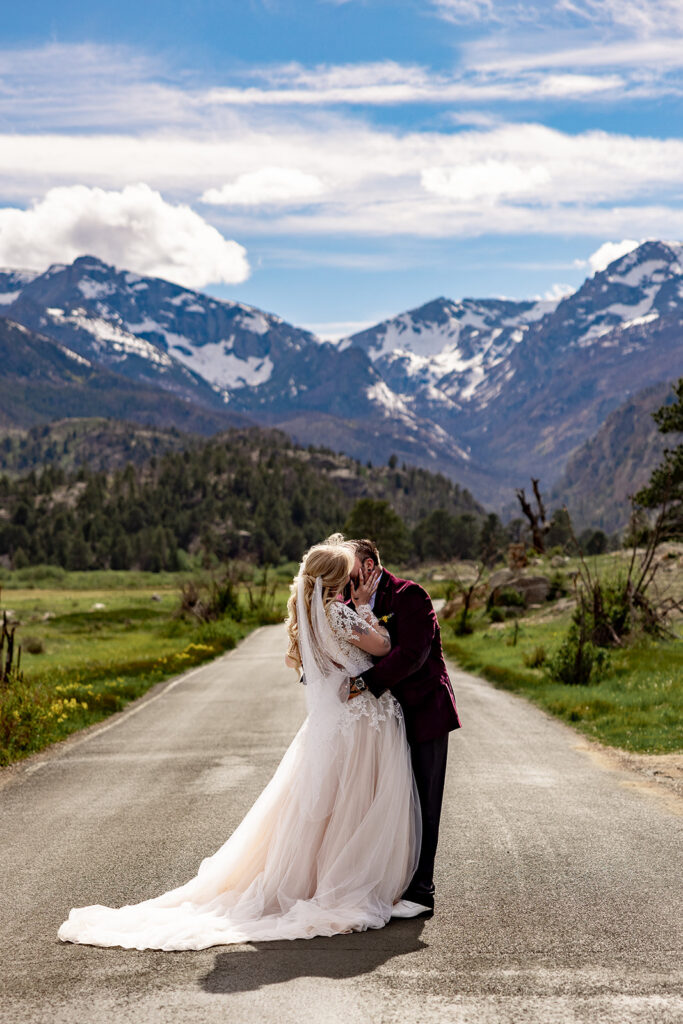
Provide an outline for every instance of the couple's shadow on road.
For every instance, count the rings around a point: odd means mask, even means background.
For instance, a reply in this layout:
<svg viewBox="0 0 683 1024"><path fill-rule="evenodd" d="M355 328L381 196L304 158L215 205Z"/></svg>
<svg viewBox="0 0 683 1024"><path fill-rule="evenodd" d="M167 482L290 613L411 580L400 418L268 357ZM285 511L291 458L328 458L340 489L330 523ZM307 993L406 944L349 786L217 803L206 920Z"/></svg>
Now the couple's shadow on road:
<svg viewBox="0 0 683 1024"><path fill-rule="evenodd" d="M323 977L337 980L370 974L393 958L419 952L428 946L419 938L425 923L423 919L393 922L385 928L324 938L319 937L308 940L288 940L254 944L252 950L237 950L218 954L211 971L201 979L201 986L204 991L214 994L230 994L251 991L303 977Z"/></svg>

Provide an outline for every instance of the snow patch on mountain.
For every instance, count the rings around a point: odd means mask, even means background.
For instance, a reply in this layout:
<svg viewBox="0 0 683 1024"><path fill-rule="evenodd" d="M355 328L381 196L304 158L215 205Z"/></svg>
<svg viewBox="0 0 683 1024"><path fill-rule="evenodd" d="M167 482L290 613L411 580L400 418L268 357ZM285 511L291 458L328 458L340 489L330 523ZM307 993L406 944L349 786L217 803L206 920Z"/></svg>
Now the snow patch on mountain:
<svg viewBox="0 0 683 1024"><path fill-rule="evenodd" d="M385 417L398 417L407 421L412 422L413 419L405 402L402 398L390 389L384 381L377 381L366 389L366 394L369 400L381 408Z"/></svg>
<svg viewBox="0 0 683 1024"><path fill-rule="evenodd" d="M136 335L148 333L156 333L165 335L166 331L158 322L148 317L138 322L126 322L124 326L128 332Z"/></svg>
<svg viewBox="0 0 683 1024"><path fill-rule="evenodd" d="M116 353L121 360L132 355L145 359L163 368L170 368L173 362L168 356L148 341L124 330L117 325L108 320L88 316L85 311L76 309L67 314L59 308L52 307L46 311L53 320L73 325L85 331L93 338L93 348Z"/></svg>
<svg viewBox="0 0 683 1024"><path fill-rule="evenodd" d="M269 357L262 358L254 356L239 358L231 349L234 338L209 344L194 348L187 338L166 332L170 349L175 357L210 382L223 388L234 388L264 384L272 377L274 365Z"/></svg>
<svg viewBox="0 0 683 1024"><path fill-rule="evenodd" d="M256 310L248 310L239 317L239 325L246 331L259 335L266 334L270 329L272 325L271 319Z"/></svg>
<svg viewBox="0 0 683 1024"><path fill-rule="evenodd" d="M91 368L93 364L87 359L78 353L64 345L58 345L59 348L67 357L80 364Z"/></svg>
<svg viewBox="0 0 683 1024"><path fill-rule="evenodd" d="M113 294L115 290L115 285L110 281L98 281L87 277L79 280L77 286L79 290L86 299L94 299Z"/></svg>
<svg viewBox="0 0 683 1024"><path fill-rule="evenodd" d="M658 319L660 314L657 311L653 311L642 316L637 317L631 320L626 321L621 325L623 329L646 324Z"/></svg>

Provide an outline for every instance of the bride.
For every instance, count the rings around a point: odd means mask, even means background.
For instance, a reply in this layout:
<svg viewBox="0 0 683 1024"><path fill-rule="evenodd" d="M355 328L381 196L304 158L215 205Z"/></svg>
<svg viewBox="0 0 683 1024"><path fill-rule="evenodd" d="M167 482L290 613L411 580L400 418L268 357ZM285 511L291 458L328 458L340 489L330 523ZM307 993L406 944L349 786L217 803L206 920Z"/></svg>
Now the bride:
<svg viewBox="0 0 683 1024"><path fill-rule="evenodd" d="M59 939L70 942L141 949L198 950L217 945L255 941L306 938L383 927L414 873L420 851L421 819L401 708L387 690L378 700L367 690L357 693L351 680L391 647L388 635L367 604L377 582L375 577L354 591L357 613L339 599L352 571L355 553L344 545L320 544L307 551L291 587L287 623L289 639L287 663L304 673L307 715L272 778L233 834L215 853L201 862L196 876L183 885L147 901L118 908L95 905L73 909L58 931Z"/></svg>

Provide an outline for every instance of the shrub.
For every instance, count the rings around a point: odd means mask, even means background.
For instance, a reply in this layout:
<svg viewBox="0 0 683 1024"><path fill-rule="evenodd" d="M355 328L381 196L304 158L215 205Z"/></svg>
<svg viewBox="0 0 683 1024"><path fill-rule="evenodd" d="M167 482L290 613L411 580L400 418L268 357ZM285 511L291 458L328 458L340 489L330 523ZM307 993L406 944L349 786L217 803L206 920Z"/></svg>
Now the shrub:
<svg viewBox="0 0 683 1024"><path fill-rule="evenodd" d="M228 615L239 622L242 616L242 611L238 596L237 586L234 580L230 575L226 575L221 581L216 581L212 583L208 610L210 619Z"/></svg>
<svg viewBox="0 0 683 1024"><path fill-rule="evenodd" d="M503 587L498 593L496 597L496 604L511 607L526 607L526 598L524 594L511 587Z"/></svg>
<svg viewBox="0 0 683 1024"><path fill-rule="evenodd" d="M569 592L569 586L565 574L557 569L550 577L550 588L547 600L554 600L558 598L566 596Z"/></svg>
<svg viewBox="0 0 683 1024"><path fill-rule="evenodd" d="M35 655L44 653L45 649L43 642L40 638L33 636L27 636L23 638L21 645L22 649L27 653Z"/></svg>
<svg viewBox="0 0 683 1024"><path fill-rule="evenodd" d="M492 606L489 613L491 622L499 623L504 621L505 617L502 609L498 607Z"/></svg>
<svg viewBox="0 0 683 1024"><path fill-rule="evenodd" d="M572 622L565 638L558 649L545 662L546 671L550 680L567 685L586 685L599 681L609 664L609 659L606 651L598 647L588 639L585 633L576 622Z"/></svg>
<svg viewBox="0 0 683 1024"><path fill-rule="evenodd" d="M538 668L542 666L546 663L547 657L546 651L544 645L539 645L534 648L534 650L523 655L522 659L524 664L528 667L533 668Z"/></svg>

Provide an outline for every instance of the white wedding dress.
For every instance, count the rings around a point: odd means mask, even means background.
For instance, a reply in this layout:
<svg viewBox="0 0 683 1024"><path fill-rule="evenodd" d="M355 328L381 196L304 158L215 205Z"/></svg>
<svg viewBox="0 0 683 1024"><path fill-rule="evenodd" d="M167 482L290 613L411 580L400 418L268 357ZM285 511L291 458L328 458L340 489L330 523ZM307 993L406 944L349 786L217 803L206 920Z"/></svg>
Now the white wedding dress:
<svg viewBox="0 0 683 1024"><path fill-rule="evenodd" d="M382 927L389 920L393 903L400 898L416 869L421 839L420 813L401 708L387 690L378 700L367 691L348 701L349 678L370 666L371 658L349 641L362 621L349 607L335 601L324 611L318 578L311 609L311 623L302 620L303 606L299 599L299 644L305 675L308 714L272 778L233 834L214 854L201 862L196 876L183 885L154 898L118 908L95 905L72 909L57 933L62 941L110 947L169 950L198 950L217 945L255 941L306 938Z"/></svg>

